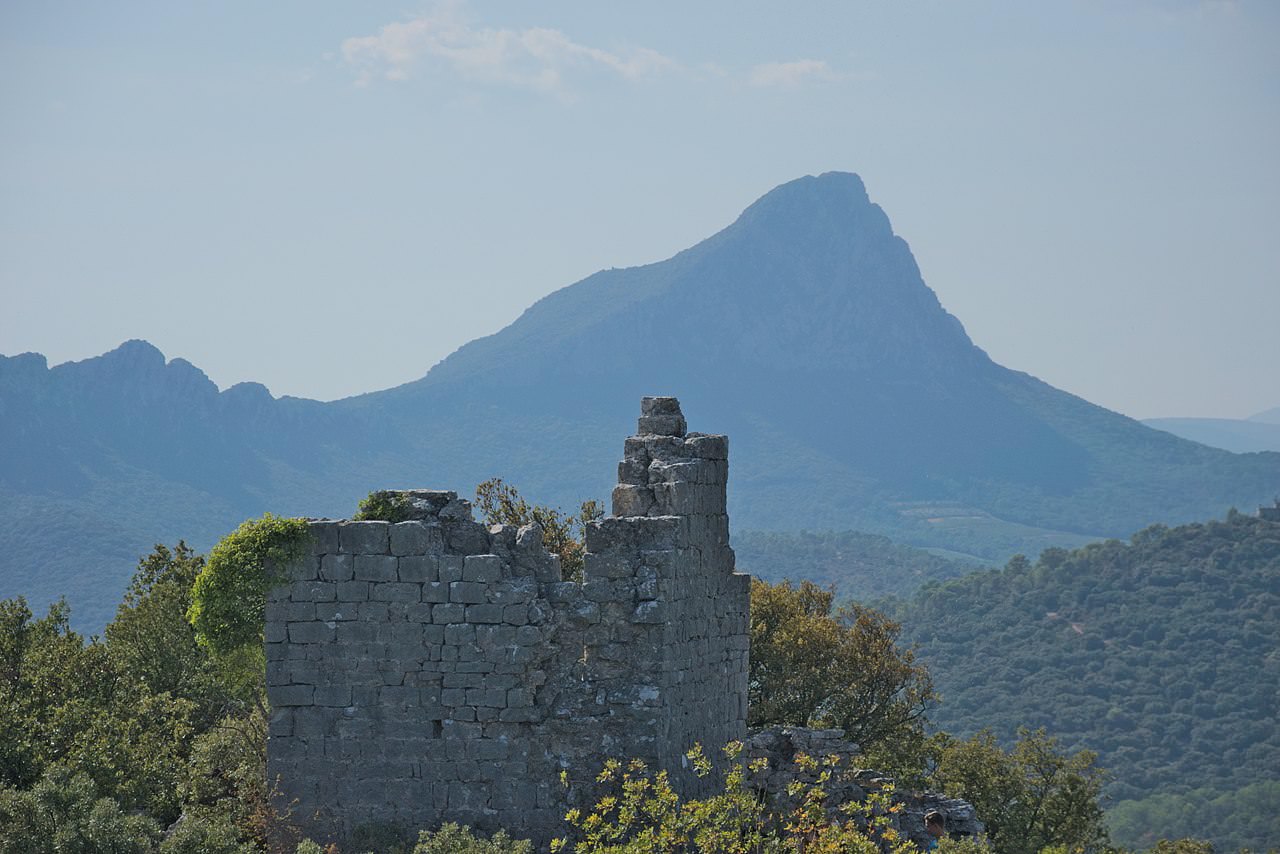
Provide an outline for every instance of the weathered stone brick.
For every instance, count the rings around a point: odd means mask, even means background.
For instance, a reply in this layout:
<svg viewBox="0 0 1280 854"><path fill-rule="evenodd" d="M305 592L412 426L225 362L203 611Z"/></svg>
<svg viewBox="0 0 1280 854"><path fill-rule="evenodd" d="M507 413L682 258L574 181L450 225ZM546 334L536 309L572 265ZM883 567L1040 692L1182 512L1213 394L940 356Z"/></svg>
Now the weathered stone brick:
<svg viewBox="0 0 1280 854"><path fill-rule="evenodd" d="M339 550L344 553L362 555L389 554L389 524L385 522L371 521L346 521L339 524Z"/></svg>
<svg viewBox="0 0 1280 854"><path fill-rule="evenodd" d="M398 580L398 558L387 555L361 555L355 556L354 569L354 578L359 581L380 582L393 582Z"/></svg>
<svg viewBox="0 0 1280 854"><path fill-rule="evenodd" d="M450 601L455 603L472 604L484 603L487 601L485 585L476 582L459 581L450 583Z"/></svg>
<svg viewBox="0 0 1280 854"><path fill-rule="evenodd" d="M407 602L419 602L421 597L421 585L417 584L400 582L373 583L370 592L370 601Z"/></svg>
<svg viewBox="0 0 1280 854"><path fill-rule="evenodd" d="M390 525L389 544L391 553L398 556L415 555L433 555L443 551L443 538L441 526L437 523L429 523L422 521L409 521Z"/></svg>
<svg viewBox="0 0 1280 854"><path fill-rule="evenodd" d="M273 687L271 694L271 701L274 707L305 706L311 705L315 687L307 685L282 685Z"/></svg>
<svg viewBox="0 0 1280 854"><path fill-rule="evenodd" d="M441 603L448 602L449 598L449 585L444 582L428 582L422 585L421 592L421 601L425 603Z"/></svg>
<svg viewBox="0 0 1280 854"><path fill-rule="evenodd" d="M297 644L329 643L334 640L336 636L335 628L318 621L288 623L289 644Z"/></svg>
<svg viewBox="0 0 1280 854"><path fill-rule="evenodd" d="M368 601L370 584L363 581L349 581L335 584L336 597L337 601L345 603L355 603Z"/></svg>
<svg viewBox="0 0 1280 854"><path fill-rule="evenodd" d="M417 555L401 557L398 564L399 579L404 582L434 582L438 580L438 568L439 558L434 555Z"/></svg>
<svg viewBox="0 0 1280 854"><path fill-rule="evenodd" d="M325 581L334 582L344 582L349 581L353 578L354 564L354 556L349 554L326 554L320 557L320 578Z"/></svg>
<svg viewBox="0 0 1280 854"><path fill-rule="evenodd" d="M465 612L465 606L458 603L446 603L433 606L432 619L433 623L440 624L459 623L464 622Z"/></svg>
<svg viewBox="0 0 1280 854"><path fill-rule="evenodd" d="M462 581L470 582L496 582L501 580L503 564L501 558L492 554L482 554L465 556Z"/></svg>
<svg viewBox="0 0 1280 854"><path fill-rule="evenodd" d="M466 607L466 619L472 623L501 623L503 619L503 606L490 604L477 604Z"/></svg>

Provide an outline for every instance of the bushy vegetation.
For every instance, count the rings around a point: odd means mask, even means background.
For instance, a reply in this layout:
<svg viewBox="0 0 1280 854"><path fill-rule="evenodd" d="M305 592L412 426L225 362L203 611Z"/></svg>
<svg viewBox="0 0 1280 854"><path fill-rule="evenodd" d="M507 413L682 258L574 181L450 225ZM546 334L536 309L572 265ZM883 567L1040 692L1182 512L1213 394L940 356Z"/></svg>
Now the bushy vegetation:
<svg viewBox="0 0 1280 854"><path fill-rule="evenodd" d="M926 709L937 700L927 671L915 663L913 651L897 646L899 626L876 611L854 604L833 608L833 593L806 581L794 587L787 581L775 585L753 578L751 591L749 725L783 724L844 729L847 737L867 750L920 740Z"/></svg>
<svg viewBox="0 0 1280 854"><path fill-rule="evenodd" d="M1274 785L1280 763L1280 728L1276 723L1275 698L1280 691L1280 664L1276 657L1280 619L1280 525L1234 512L1225 520L1175 527L1153 526L1134 535L1129 543L1112 540L1072 551L1048 549L1034 563L1018 556L1004 568L930 586L894 610L946 701L931 716L943 728L966 735L988 727L1000 742L1010 744L1020 726L1043 727L1056 735L1067 750L1093 749L1112 776L1106 790L1117 816L1116 839L1130 845L1149 843L1148 830L1168 835L1158 824L1197 800L1191 796L1211 782L1216 792L1248 791L1252 784ZM1261 823L1242 802L1228 800L1171 825L1177 832L1213 840L1222 848L1274 845L1275 833L1246 830Z"/></svg>
<svg viewBox="0 0 1280 854"><path fill-rule="evenodd" d="M156 851L173 854L262 850L272 817L265 784L265 723L262 685L226 680L226 672L186 619L196 579L208 565L181 542L173 550L160 545L140 563L125 599L102 639L86 639L70 629L66 605L57 605L37 620L22 599L0 601L0 852Z"/></svg>
<svg viewBox="0 0 1280 854"><path fill-rule="evenodd" d="M267 591L282 580L284 568L301 555L308 529L305 520L276 517L269 513L259 519L247 521L217 543L211 551L206 565L196 578L191 593L191 604L187 616L195 630L197 641L215 655L227 657L248 649L260 649L262 641L263 614Z"/></svg>
<svg viewBox="0 0 1280 854"><path fill-rule="evenodd" d="M352 521L382 521L392 523L398 523L407 520L411 509L409 498L402 493L391 491L374 491L359 502L357 513L352 516Z"/></svg>
<svg viewBox="0 0 1280 854"><path fill-rule="evenodd" d="M1159 792L1143 798L1123 801L1109 809L1107 820L1114 836L1139 848L1157 844L1158 837L1204 838L1212 833L1219 852L1235 851L1252 846L1263 848L1258 840L1265 840L1267 848L1275 848L1280 836L1280 780L1261 780L1236 789L1202 787L1181 793ZM1184 854L1201 854L1189 850Z"/></svg>
<svg viewBox="0 0 1280 854"><path fill-rule="evenodd" d="M478 484L476 492L477 505L487 525L506 524L518 527L534 523L541 527L543 534L543 545L549 552L560 557L563 576L567 579L578 580L582 578L584 560L583 529L586 524L603 516L603 510L594 499L583 502L577 516L568 515L554 508L531 504L523 498L515 487L498 478L493 478Z"/></svg>
<svg viewBox="0 0 1280 854"><path fill-rule="evenodd" d="M898 809L885 792L872 793L863 801L834 802L827 789L844 770L834 759L799 755L796 760L813 778L813 782L796 781L786 793L792 806L780 815L770 811L761 792L750 783L753 775L765 770L765 760L743 761L741 743L731 743L723 748L727 763L714 793L702 798L682 799L673 788L666 771L653 772L642 761L609 761L596 780L605 790L588 810L571 809L565 817L572 832L552 844L552 851L579 854L667 854L678 851L711 854L910 854L917 849L892 827L891 815ZM698 777L707 778L713 773L713 764L698 746L686 755Z"/></svg>

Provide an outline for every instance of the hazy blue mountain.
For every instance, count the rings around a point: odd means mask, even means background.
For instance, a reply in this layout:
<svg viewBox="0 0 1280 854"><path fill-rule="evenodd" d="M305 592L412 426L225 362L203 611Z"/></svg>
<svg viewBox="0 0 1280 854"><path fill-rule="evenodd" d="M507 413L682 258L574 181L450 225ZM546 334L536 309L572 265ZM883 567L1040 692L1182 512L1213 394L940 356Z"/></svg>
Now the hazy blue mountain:
<svg viewBox="0 0 1280 854"><path fill-rule="evenodd" d="M1246 453L1264 451L1280 451L1280 421L1270 423L1255 416L1250 419L1176 418L1144 419L1143 424L1205 445L1238 453Z"/></svg>
<svg viewBox="0 0 1280 854"><path fill-rule="evenodd" d="M899 542L993 559L1125 533L1156 520L1175 523L1262 503L1280 490L1280 454L1234 455L1156 431L992 362L924 283L909 249L855 175L831 173L783 184L752 205L730 227L668 260L636 268L603 271L541 299L502 332L466 344L414 383L332 403L273 397L249 383L220 393L199 370L179 358L168 362L146 342L131 342L101 357L50 369L38 354L0 360L0 558L0 595L68 592L77 608L116 601L131 567L117 558L184 535L202 549L244 517L263 513L346 515L371 488L418 486L470 490L479 480L501 474L536 501L571 507L585 497L608 498L622 437L632 432L641 394L678 394L692 429L729 433L732 442L731 509L737 530L859 530L888 535Z"/></svg>
<svg viewBox="0 0 1280 854"><path fill-rule="evenodd" d="M1249 421L1280 425L1280 407L1276 407L1250 416Z"/></svg>

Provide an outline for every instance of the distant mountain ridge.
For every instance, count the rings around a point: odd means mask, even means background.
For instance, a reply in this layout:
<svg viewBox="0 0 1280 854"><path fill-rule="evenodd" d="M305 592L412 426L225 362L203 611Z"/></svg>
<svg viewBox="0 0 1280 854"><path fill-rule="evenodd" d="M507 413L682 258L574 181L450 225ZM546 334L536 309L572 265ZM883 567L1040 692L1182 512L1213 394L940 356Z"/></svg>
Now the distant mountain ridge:
<svg viewBox="0 0 1280 854"><path fill-rule="evenodd" d="M1280 407L1256 414L1246 419L1191 418L1156 418L1143 420L1142 424L1206 445L1238 453L1246 453L1264 451L1280 451Z"/></svg>
<svg viewBox="0 0 1280 854"><path fill-rule="evenodd" d="M383 487L424 486L467 490L484 478L500 474L536 501L572 507L585 497L606 498L622 437L631 432L637 397L657 393L681 396L691 428L728 433L733 444L730 507L736 530L868 530L905 543L994 559L1120 534L1158 520L1173 524L1267 501L1280 489L1280 453L1240 457L1161 433L992 362L925 284L910 251L854 174L830 173L789 182L766 194L723 231L668 260L635 268L603 271L541 299L504 330L465 345L414 383L331 403L272 397L251 383L219 392L198 369L132 341L104 356L49 369L39 355L0 358L0 441L14 452L0 457L0 595L110 586L113 603L130 570L116 558L183 535L203 549L243 518L267 511L295 515L347 515L366 492Z"/></svg>

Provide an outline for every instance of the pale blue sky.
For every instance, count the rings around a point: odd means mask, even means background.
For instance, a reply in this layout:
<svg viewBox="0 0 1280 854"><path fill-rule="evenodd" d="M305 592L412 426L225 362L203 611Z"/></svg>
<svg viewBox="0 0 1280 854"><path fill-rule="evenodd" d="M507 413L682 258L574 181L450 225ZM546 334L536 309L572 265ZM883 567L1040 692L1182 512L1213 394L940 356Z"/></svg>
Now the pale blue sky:
<svg viewBox="0 0 1280 854"><path fill-rule="evenodd" d="M0 354L39 350L56 362L91 356L138 336L203 368L219 386L261 380L275 392L328 399L411 381L466 340L498 330L538 297L602 268L657 261L715 232L771 187L809 172L857 171L915 253L927 282L994 359L1126 414L1241 417L1280 403L1280 3L1177 0L1066 2L599 3L225 2L216 4L8 2L0 6Z"/></svg>

